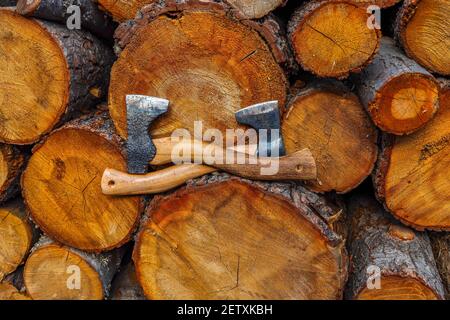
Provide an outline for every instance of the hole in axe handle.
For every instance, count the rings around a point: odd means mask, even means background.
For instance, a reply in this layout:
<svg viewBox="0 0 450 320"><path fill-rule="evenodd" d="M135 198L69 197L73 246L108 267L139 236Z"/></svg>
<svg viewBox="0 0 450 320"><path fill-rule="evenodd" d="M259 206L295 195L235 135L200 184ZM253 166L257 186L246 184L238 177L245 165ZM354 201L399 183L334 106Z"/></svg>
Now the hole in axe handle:
<svg viewBox="0 0 450 320"><path fill-rule="evenodd" d="M109 180L108 182L108 186L112 187L113 186L116 184L114 180Z"/></svg>

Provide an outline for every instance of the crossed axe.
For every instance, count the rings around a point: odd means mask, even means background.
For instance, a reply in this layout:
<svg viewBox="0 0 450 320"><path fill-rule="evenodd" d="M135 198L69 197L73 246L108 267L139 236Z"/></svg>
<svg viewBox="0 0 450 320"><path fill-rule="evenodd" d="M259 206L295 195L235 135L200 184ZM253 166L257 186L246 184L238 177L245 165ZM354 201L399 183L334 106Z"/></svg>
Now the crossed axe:
<svg viewBox="0 0 450 320"><path fill-rule="evenodd" d="M237 158L245 159L244 163L218 163L212 155L225 154L228 150L221 147L208 144L210 152L205 156L202 150L206 147L202 141L174 141L170 138L152 139L149 133L149 128L152 122L160 116L168 111L169 101L161 98L139 95L126 95L128 136L127 145L128 173L107 168L104 172L101 183L103 193L109 195L134 195L160 193L174 188L183 184L189 180L215 171L220 170L245 178L256 180L305 180L316 179L317 175L315 161L309 149L304 149L286 156L282 135L272 139L271 130L277 130L281 132L280 114L277 101L270 101L252 105L236 112L235 116L238 123L250 126L257 130L266 129L268 133L266 142L260 139L256 155L249 152L242 153L233 149ZM149 165L162 165L172 163L172 151L175 146L179 147L184 143L189 150L193 149L191 161L196 154L202 154L203 163L209 164L186 163L174 165L151 173L147 173ZM278 150L278 171L273 175L262 174L264 168L275 159L265 155L272 155L272 150Z"/></svg>

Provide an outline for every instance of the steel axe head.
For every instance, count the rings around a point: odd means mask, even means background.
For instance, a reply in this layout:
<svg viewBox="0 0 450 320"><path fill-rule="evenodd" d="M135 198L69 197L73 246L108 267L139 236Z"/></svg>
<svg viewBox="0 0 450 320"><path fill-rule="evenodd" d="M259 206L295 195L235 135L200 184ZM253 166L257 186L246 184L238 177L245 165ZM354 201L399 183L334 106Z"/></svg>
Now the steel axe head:
<svg viewBox="0 0 450 320"><path fill-rule="evenodd" d="M261 139L262 135L259 133L260 142L259 140L258 154L261 156L271 156L271 150L278 150L279 156L285 155L285 149L283 139L281 135L281 122L278 101L269 101L261 103L255 104L239 110L235 114L236 120L238 123L250 126L257 131L267 129L267 142ZM278 136L272 137L272 130L278 130Z"/></svg>
<svg viewBox="0 0 450 320"><path fill-rule="evenodd" d="M161 115L167 112L169 105L169 101L168 100L155 97L140 95L126 95L127 117L127 124L128 134L127 145L128 167L128 172L132 174L142 174L147 172L149 162L156 156L156 148L149 133L149 127L152 122Z"/></svg>

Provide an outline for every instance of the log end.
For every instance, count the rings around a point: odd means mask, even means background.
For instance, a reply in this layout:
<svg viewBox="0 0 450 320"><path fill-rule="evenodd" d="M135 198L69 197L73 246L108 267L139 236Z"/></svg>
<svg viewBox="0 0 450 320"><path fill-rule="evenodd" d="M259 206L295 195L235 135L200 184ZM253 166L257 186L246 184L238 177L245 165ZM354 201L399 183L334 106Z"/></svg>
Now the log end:
<svg viewBox="0 0 450 320"><path fill-rule="evenodd" d="M434 118L422 129L408 136L397 136L393 138L385 145L378 161L377 170L374 181L379 197L385 204L388 210L405 223L419 229L450 230L450 204L448 200L450 196L448 184L448 171L450 155L450 97L450 87L444 87L441 92L441 105Z"/></svg>
<svg viewBox="0 0 450 320"><path fill-rule="evenodd" d="M101 251L115 248L128 241L140 217L142 204L140 197L112 197L103 194L100 186L103 172L108 167L115 168L122 171L126 171L126 161L121 148L115 141L118 137L106 131L100 134L100 127L105 124L101 118L95 117L84 126L78 122L70 123L49 136L44 143L36 148L22 177L22 192L28 208L34 220L46 234L66 245L88 251ZM109 129L113 128L109 119Z"/></svg>
<svg viewBox="0 0 450 320"><path fill-rule="evenodd" d="M289 25L289 38L294 49L297 60L302 67L320 77L346 78L351 72L358 72L371 61L377 51L381 35L378 29L367 27L368 15L365 9L353 4L341 2L325 2L311 2L301 7L294 13Z"/></svg>
<svg viewBox="0 0 450 320"><path fill-rule="evenodd" d="M407 54L423 66L432 72L446 76L450 75L450 54L449 56L450 19L448 19L448 12L450 12L450 2L446 0L429 0L413 1L409 0L404 2L403 6L399 11L396 23L396 34Z"/></svg>
<svg viewBox="0 0 450 320"><path fill-rule="evenodd" d="M342 245L332 245L314 221L314 214L302 205L307 200L298 194L294 201L299 207L294 206L287 198L270 193L249 182L244 182L238 179L222 180L216 182L190 186L165 197L156 197L146 211L150 218L143 226L134 251L134 259L138 278L147 297L153 299L336 299L342 295L342 287L346 277L346 255Z"/></svg>
<svg viewBox="0 0 450 320"><path fill-rule="evenodd" d="M0 208L0 277L0 281L7 275L14 271L20 264L22 264L32 244L33 234L31 227L27 220L24 208L14 203L10 203L1 207Z"/></svg>
<svg viewBox="0 0 450 320"><path fill-rule="evenodd" d="M41 246L32 253L25 264L24 273L24 280L26 289L31 298L35 300L49 300L53 299L72 300L100 300L104 298L104 289L99 275L95 269L80 256L64 247L53 244Z"/></svg>
<svg viewBox="0 0 450 320"><path fill-rule="evenodd" d="M59 45L49 32L35 20L25 18L7 10L0 10L0 55L5 58L0 59L0 70L8 70L0 73L0 118L2 122L2 127L0 131L0 141L15 144L30 144L35 142L44 134L51 130L65 112L69 97L69 72L65 57Z"/></svg>
<svg viewBox="0 0 450 320"><path fill-rule="evenodd" d="M345 89L340 90L342 84L337 82L329 84L324 82L323 83L310 86L303 90L290 102L282 124L282 132L288 153L305 148L309 148L316 162L317 170L317 179L305 182L308 187L317 192L337 191L339 193L345 193L359 185L371 172L375 163L378 149L376 145L377 133L375 129L356 96Z"/></svg>
<svg viewBox="0 0 450 320"><path fill-rule="evenodd" d="M439 107L439 86L437 82L431 75L427 75L420 73L406 73L390 79L377 93L374 101L368 105L367 109L376 125L384 131L398 135L409 134L421 128L432 119Z"/></svg>

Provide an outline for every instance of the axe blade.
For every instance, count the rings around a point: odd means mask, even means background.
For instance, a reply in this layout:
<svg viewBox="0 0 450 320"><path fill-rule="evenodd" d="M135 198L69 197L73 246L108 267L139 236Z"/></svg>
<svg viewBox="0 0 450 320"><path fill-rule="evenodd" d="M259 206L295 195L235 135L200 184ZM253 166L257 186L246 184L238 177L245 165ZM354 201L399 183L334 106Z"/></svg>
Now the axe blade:
<svg viewBox="0 0 450 320"><path fill-rule="evenodd" d="M256 130L260 130L267 129L267 141L259 141L258 155L271 156L271 150L278 150L279 156L284 156L286 154L284 144L281 134L281 124L280 113L278 105L278 101L269 101L261 103L255 104L239 110L234 114L238 123L250 126ZM279 130L278 138L272 138L271 133L273 129Z"/></svg>
<svg viewBox="0 0 450 320"><path fill-rule="evenodd" d="M128 168L128 172L132 174L143 174L147 172L149 162L156 156L156 148L149 133L149 127L153 121L161 115L167 112L169 105L169 101L168 100L155 97L140 95L126 95L127 115L127 125L128 133L127 146Z"/></svg>

